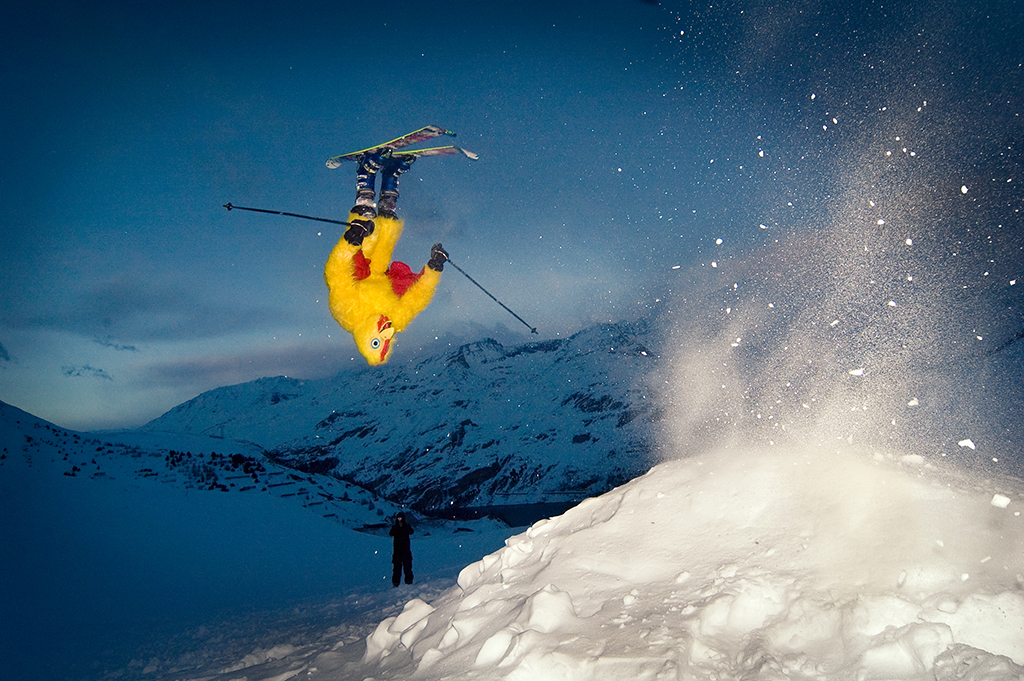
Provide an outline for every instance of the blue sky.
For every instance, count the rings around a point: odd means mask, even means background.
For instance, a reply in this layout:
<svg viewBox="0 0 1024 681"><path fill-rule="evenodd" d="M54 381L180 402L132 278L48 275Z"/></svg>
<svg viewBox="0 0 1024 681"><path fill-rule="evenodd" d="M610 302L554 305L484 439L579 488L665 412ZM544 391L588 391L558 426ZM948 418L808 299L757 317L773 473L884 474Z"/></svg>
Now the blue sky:
<svg viewBox="0 0 1024 681"><path fill-rule="evenodd" d="M0 399L62 425L82 429L138 425L207 389L275 374L314 378L361 366L358 352L328 314L321 267L339 233L333 225L223 210L225 202L342 219L353 200L352 168L326 169L324 159L433 123L450 128L481 160L424 159L402 180L399 208L407 227L395 256L418 268L439 240L456 263L550 339L599 322L648 315L710 274L726 278L786 235L821 232L859 215L850 203L875 196L906 224L933 232L932 272L959 272L969 283L987 260L1004 283L1021 275L1020 173L1024 82L1021 9L1016 2L933 2L904 9L884 3L769 2L653 3L630 0L512 3L304 3L287 9L253 3L40 3L17 9L0 30L3 87L0 249ZM490 334L510 343L538 338L450 268L433 303L398 340L392 362ZM1019 289L994 287L979 296L1004 301L995 339L1019 331ZM970 245L971 263L949 260L957 242Z"/></svg>

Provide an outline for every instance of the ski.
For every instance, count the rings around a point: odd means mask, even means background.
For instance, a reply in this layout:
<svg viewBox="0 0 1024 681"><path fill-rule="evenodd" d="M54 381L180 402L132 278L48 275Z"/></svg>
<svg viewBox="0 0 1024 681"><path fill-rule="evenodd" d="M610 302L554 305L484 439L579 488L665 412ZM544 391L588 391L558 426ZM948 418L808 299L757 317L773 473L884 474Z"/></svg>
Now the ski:
<svg viewBox="0 0 1024 681"><path fill-rule="evenodd" d="M421 141L441 136L456 136L454 132L445 129L439 126L429 125L390 141L357 151L331 157L327 159L326 164L328 168L337 168L345 161L357 161L366 154L385 149L399 149ZM420 155L442 155L441 154L422 154ZM457 152L444 152L448 154Z"/></svg>
<svg viewBox="0 0 1024 681"><path fill-rule="evenodd" d="M452 145L446 146L415 150L397 151L392 155L396 157L411 156L417 157L426 156L435 156L456 155L460 154L472 160L478 160L478 155L472 152L457 146Z"/></svg>

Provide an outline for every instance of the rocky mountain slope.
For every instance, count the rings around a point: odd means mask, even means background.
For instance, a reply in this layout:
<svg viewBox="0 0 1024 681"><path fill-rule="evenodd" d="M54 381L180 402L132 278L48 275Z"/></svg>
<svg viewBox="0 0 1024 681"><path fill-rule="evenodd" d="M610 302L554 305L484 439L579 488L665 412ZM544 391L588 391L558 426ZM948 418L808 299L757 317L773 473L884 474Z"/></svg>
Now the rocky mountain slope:
<svg viewBox="0 0 1024 681"><path fill-rule="evenodd" d="M249 441L268 451L269 459L307 474L323 474L357 485L393 502L431 513L456 508L580 500L606 491L647 470L653 464L653 441L664 412L644 382L657 364L657 340L648 322L601 324L567 338L507 347L487 338L414 363L348 371L328 379L308 381L279 377L209 391L181 405L143 427L141 431L203 434Z"/></svg>

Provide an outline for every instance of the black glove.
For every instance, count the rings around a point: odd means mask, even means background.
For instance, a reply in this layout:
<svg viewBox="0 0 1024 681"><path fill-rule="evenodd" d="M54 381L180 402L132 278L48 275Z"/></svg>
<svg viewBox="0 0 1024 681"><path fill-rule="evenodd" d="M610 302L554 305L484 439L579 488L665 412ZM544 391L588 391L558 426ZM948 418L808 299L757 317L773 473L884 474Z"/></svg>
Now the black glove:
<svg viewBox="0 0 1024 681"><path fill-rule="evenodd" d="M440 243L432 245L431 252L431 257L427 264L432 269L438 272L443 272L443 263L449 259L448 253L444 249Z"/></svg>
<svg viewBox="0 0 1024 681"><path fill-rule="evenodd" d="M344 235L345 240L352 246L361 246L365 238L374 232L374 224L372 220L365 220L357 219L351 221L347 230Z"/></svg>

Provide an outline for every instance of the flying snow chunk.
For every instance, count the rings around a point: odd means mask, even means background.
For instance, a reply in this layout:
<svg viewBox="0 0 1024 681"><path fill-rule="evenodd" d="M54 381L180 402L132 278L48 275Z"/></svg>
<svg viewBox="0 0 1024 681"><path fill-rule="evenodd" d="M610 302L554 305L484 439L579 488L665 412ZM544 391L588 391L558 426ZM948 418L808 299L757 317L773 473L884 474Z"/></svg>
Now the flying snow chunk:
<svg viewBox="0 0 1024 681"><path fill-rule="evenodd" d="M919 401L917 398L913 398L908 402L908 406L919 406Z"/></svg>
<svg viewBox="0 0 1024 681"><path fill-rule="evenodd" d="M976 450L976 446L970 438L958 441L958 445L962 447L967 447L973 450Z"/></svg>
<svg viewBox="0 0 1024 681"><path fill-rule="evenodd" d="M1001 494L995 493L991 501L991 505L998 508L1006 508L1009 504L1011 500L1007 497Z"/></svg>
<svg viewBox="0 0 1024 681"><path fill-rule="evenodd" d="M905 242L906 244L906 245L910 246L913 245L913 241L912 238L907 238Z"/></svg>
<svg viewBox="0 0 1024 681"><path fill-rule="evenodd" d="M716 241L716 245L720 245L723 243L723 239L721 238L717 238Z"/></svg>
<svg viewBox="0 0 1024 681"><path fill-rule="evenodd" d="M859 368L855 369L851 369L848 373L853 376L863 376L864 374L864 369L862 368Z"/></svg>
<svg viewBox="0 0 1024 681"><path fill-rule="evenodd" d="M961 193L964 194L968 193L968 188L966 185L962 185L961 189Z"/></svg>

